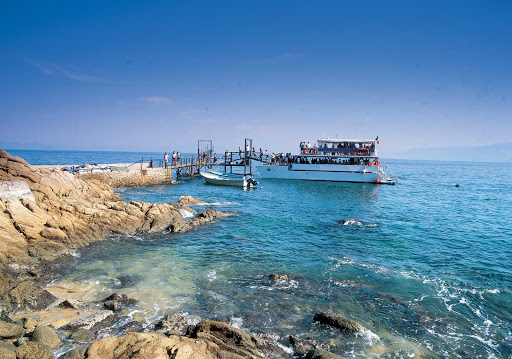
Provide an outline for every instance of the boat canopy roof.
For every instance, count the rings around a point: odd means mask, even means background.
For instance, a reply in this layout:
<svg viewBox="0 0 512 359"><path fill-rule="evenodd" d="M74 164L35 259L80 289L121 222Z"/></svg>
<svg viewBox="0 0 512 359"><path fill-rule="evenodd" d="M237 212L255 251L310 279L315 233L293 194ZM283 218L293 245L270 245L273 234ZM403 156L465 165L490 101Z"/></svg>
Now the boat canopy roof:
<svg viewBox="0 0 512 359"><path fill-rule="evenodd" d="M327 143L372 143L376 140L371 140L351 139L332 139L326 138L328 139L319 139L318 142Z"/></svg>

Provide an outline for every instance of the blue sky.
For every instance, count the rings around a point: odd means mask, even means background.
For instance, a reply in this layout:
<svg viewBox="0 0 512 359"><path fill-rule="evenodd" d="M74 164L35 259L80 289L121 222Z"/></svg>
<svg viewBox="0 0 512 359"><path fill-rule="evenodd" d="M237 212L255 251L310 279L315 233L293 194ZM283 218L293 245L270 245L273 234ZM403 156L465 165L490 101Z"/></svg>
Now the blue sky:
<svg viewBox="0 0 512 359"><path fill-rule="evenodd" d="M245 137L252 137L256 146L273 151L295 151L300 140L313 141L320 137L381 138L381 152L396 152L419 147L480 145L512 141L512 1L112 1L54 0L50 1L1 1L0 8L0 143L29 147L65 149L160 151L170 150L193 151L198 139L212 139L218 151L238 147Z"/></svg>

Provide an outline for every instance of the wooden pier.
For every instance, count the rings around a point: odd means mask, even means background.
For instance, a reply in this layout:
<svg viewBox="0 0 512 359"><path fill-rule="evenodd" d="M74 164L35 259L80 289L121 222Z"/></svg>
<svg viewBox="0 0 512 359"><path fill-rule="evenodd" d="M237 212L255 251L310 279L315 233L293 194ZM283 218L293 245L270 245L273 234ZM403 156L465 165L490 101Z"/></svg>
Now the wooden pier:
<svg viewBox="0 0 512 359"><path fill-rule="evenodd" d="M225 151L219 159L213 151L213 147L211 141L207 140L198 140L198 155L196 156L175 159L169 158L167 163L162 159L155 160L151 158L148 160L143 158L140 162L141 170L154 169L159 168L164 169L166 177L172 179L173 173L177 178L184 177L193 177L199 175L201 171L210 170L216 167L226 173L237 173L247 175L252 175L252 160L261 161L268 160L268 156L264 156L254 152L251 139L245 139L244 149L237 151ZM206 147L201 148L201 143L207 143Z"/></svg>

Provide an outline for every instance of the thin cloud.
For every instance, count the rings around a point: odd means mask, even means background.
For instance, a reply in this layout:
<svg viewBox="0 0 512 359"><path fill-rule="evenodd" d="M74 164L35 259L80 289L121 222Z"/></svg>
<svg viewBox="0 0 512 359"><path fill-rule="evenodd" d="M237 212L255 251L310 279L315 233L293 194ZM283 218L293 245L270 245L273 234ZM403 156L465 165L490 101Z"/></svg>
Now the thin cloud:
<svg viewBox="0 0 512 359"><path fill-rule="evenodd" d="M112 83L114 81L107 80L94 76L78 73L58 65L51 63L40 63L32 61L26 61L34 66L40 71L45 74L51 76L62 75L69 79L76 81L87 82Z"/></svg>
<svg viewBox="0 0 512 359"><path fill-rule="evenodd" d="M172 102L169 98L165 97L157 96L148 96L150 97L146 97L142 98L143 101L150 104L154 105L171 104Z"/></svg>

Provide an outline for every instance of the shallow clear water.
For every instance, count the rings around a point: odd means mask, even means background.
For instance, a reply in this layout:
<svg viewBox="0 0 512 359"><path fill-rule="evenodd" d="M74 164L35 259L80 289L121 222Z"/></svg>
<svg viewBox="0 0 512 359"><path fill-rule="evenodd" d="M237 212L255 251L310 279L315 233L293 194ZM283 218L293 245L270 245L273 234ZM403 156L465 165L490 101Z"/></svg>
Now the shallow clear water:
<svg viewBox="0 0 512 359"><path fill-rule="evenodd" d="M77 259L66 267L55 285L92 284L98 287L97 300L115 291L121 291L141 301L128 313L149 322L175 310L188 312L192 316L224 320L251 332L272 332L280 335L282 344L287 345L287 334L315 338L336 345L338 352L349 358L375 357L390 358L406 357L507 358L512 354L512 224L511 164L386 161L390 172L400 177L404 183L396 186L269 180L261 180L262 189L245 190L207 185L200 179L186 180L175 186L119 190L126 201L135 200L162 202L176 201L180 195L191 195L210 203L207 207L236 212L236 216L225 218L189 233L179 234L162 233L135 237L119 236L80 251ZM370 330L363 335L344 335L312 323L314 312L331 310L357 321ZM267 279L270 273L287 274L292 280L274 285ZM123 275L129 275L133 283L123 286L115 278ZM361 224L341 225L338 220L353 219Z"/></svg>

